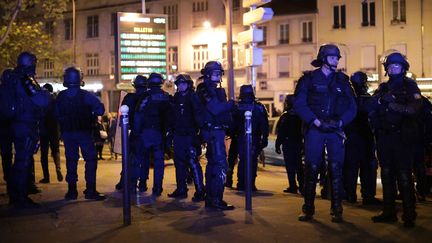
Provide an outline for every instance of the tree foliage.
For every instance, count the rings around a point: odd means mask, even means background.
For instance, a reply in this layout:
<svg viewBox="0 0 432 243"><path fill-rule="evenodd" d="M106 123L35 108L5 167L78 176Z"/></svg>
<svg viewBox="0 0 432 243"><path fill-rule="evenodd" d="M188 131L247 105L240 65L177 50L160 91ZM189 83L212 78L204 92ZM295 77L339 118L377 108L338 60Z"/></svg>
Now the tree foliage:
<svg viewBox="0 0 432 243"><path fill-rule="evenodd" d="M68 0L23 0L19 10L17 6L18 1L6 0L2 0L0 3L0 37L6 37L4 42L0 45L0 70L15 66L16 62L16 58L19 53L23 51L30 51L37 55L38 59L48 58L56 60L64 58L65 53L55 50L55 48L52 37L45 32L45 21L52 21L61 20L69 2ZM9 24L12 20L12 16L16 10L19 11L17 17L10 26ZM10 28L9 33L7 28Z"/></svg>

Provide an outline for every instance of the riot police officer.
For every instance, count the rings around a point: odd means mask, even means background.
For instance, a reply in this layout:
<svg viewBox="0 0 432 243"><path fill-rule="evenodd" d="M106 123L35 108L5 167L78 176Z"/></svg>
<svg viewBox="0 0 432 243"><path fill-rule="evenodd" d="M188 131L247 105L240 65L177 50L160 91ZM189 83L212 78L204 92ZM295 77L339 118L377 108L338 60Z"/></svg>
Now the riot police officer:
<svg viewBox="0 0 432 243"><path fill-rule="evenodd" d="M96 181L97 157L94 144L93 131L97 116L103 115L105 111L104 106L94 94L80 88L84 86L83 75L80 69L76 67L69 67L64 70L63 78L64 80L63 84L67 89L60 92L57 97L55 110L57 118L59 122L61 133L64 143L67 169L66 180L68 184L68 190L65 196L65 200L76 200L78 196L77 187L78 176L77 169L80 149L85 162L85 172L86 188L84 192L85 199L100 200L104 200L105 196L96 190Z"/></svg>
<svg viewBox="0 0 432 243"><path fill-rule="evenodd" d="M149 91L138 101L138 106L134 116L134 129L136 129L137 139L139 141L136 145L136 150L134 154L134 163L135 171L137 171L139 167L149 167L150 164L149 155L153 151L154 163L154 179L152 193L155 196L160 196L163 190L162 186L164 171L164 141L167 130L169 126L170 119L168 119L168 114L171 114L170 107L170 98L168 94L161 89L162 84L164 80L161 74L157 73L151 73L148 78ZM132 176L132 185L136 184L138 176L136 174Z"/></svg>
<svg viewBox="0 0 432 243"><path fill-rule="evenodd" d="M230 114L234 106L234 101L227 101L225 90L219 86L221 82L221 78L224 72L221 63L214 61L208 61L201 71L204 82L199 84L197 88L197 93L200 98L200 101L203 107L202 116L204 121L204 125L201 129L202 136L207 145L206 156L208 163L207 163L205 176L206 180L206 207L224 210L231 210L235 208L228 204L223 200L224 184L226 178L227 164L225 146L225 130L230 122Z"/></svg>
<svg viewBox="0 0 432 243"><path fill-rule="evenodd" d="M377 165L375 161L374 152L375 148L373 134L368 119L368 113L366 109L366 104L371 95L367 92L368 88L367 83L367 75L363 72L359 71L352 74L350 79L356 95L357 108L357 114L354 120L349 124L345 128L347 139L345 144L346 148L344 166L344 182L345 196L348 202L355 203L357 199L356 189L357 185L357 179L360 171L361 191L363 202L363 204L380 204L379 200L375 198L376 190Z"/></svg>
<svg viewBox="0 0 432 243"><path fill-rule="evenodd" d="M182 73L176 77L175 84L177 87L177 91L173 98L173 124L170 132L173 138L174 152L174 162L176 170L176 177L177 187L175 191L167 196L174 198L187 198L187 184L188 168L191 168L193 180L195 185L195 193L192 199L194 201L201 201L205 199L205 192L203 182L203 178L202 169L198 159L201 148L200 140L198 136L199 129L202 125L201 115L200 117L201 107L198 96L196 94L193 90L193 82L190 76Z"/></svg>
<svg viewBox="0 0 432 243"><path fill-rule="evenodd" d="M43 171L43 178L38 182L43 183L50 183L50 176L48 166L48 153L49 147L51 150L51 154L55 165L57 178L59 182L63 180L63 176L61 172L59 143L60 137L59 130L59 126L54 114L55 104L55 96L53 93L53 88L51 84L47 83L42 87L50 93L50 101L46 112L40 123L40 147L41 153L40 158Z"/></svg>
<svg viewBox="0 0 432 243"><path fill-rule="evenodd" d="M275 149L278 154L283 153L289 186L284 192L296 194L299 190L303 194L303 182L304 176L302 160L303 137L302 132L302 122L299 116L295 112L293 108L294 95L288 95L285 97L284 112L281 116L276 126L277 128L276 132L277 136L275 143Z"/></svg>
<svg viewBox="0 0 432 243"><path fill-rule="evenodd" d="M232 130L238 140L239 161L237 173L238 182L237 185L237 190L244 190L245 186L245 177L246 159L248 151L246 151L245 117L244 114L247 111L252 111L252 116L251 120L252 124L252 129L251 160L251 173L252 181L251 183L253 192L257 190L255 183L257 174L257 159L263 148L265 148L268 144L269 129L267 112L263 104L258 101L256 101L254 91L252 85L241 85L240 90L239 101L234 110L233 115L233 126Z"/></svg>
<svg viewBox="0 0 432 243"><path fill-rule="evenodd" d="M317 176L322 160L322 153L326 147L328 155L328 168L330 173L331 187L331 208L332 222L342 222L342 169L344 158L344 145L345 135L342 129L352 121L356 113L356 104L348 76L343 73L336 70L340 57L340 50L336 45L330 44L324 44L320 48L316 59L312 61L312 65L318 68L311 72L305 73L301 78L296 88L294 107L295 110L307 126L305 133L305 181L303 214L299 216L299 221L307 221L313 219L314 209L314 204Z"/></svg>
<svg viewBox="0 0 432 243"><path fill-rule="evenodd" d="M400 52L393 52L385 57L383 63L386 73L389 77L388 82L381 83L372 98L370 104L371 113L370 117L373 127L377 145L377 152L378 158L381 168L381 179L383 187L383 211L378 215L371 218L375 222L393 222L397 221L397 215L395 202L397 190L396 187L396 182L401 193L403 208L403 213L402 217L405 227L414 227L416 218L414 188L412 177L413 163L413 145L420 135L418 133L416 121L416 117L421 108L421 96L420 91L415 81L406 77L406 73L409 69L409 64L405 57Z"/></svg>
<svg viewBox="0 0 432 243"><path fill-rule="evenodd" d="M34 207L38 206L28 196L28 186L30 177L29 173L33 170L34 166L33 154L37 150L38 132L39 121L44 110L48 104L49 96L48 92L42 89L37 82L34 77L36 73L36 56L29 52L23 52L18 56L17 65L9 77L7 83L11 84L14 89L14 98L10 97L15 101L14 115L11 119L10 128L12 133L12 137L15 150L15 160L12 169L12 186L10 194L10 202L17 207Z"/></svg>
<svg viewBox="0 0 432 243"><path fill-rule="evenodd" d="M130 128L131 132L129 137L131 154L130 161L134 161L134 156L137 152L137 144L143 140L138 138L137 129L134 125L134 117L139 100L147 94L148 88L148 81L146 77L141 75L137 75L134 80L132 84L135 89L136 93L128 93L124 98L121 105L127 105L129 108L129 120ZM147 180L149 172L149 168L147 163L139 163L140 166L136 167L137 171L132 172L137 175L138 180L139 178L138 188L139 192L143 192L147 191ZM123 173L122 171L120 181L114 186L118 190L123 190ZM136 192L136 184L133 184L132 192Z"/></svg>

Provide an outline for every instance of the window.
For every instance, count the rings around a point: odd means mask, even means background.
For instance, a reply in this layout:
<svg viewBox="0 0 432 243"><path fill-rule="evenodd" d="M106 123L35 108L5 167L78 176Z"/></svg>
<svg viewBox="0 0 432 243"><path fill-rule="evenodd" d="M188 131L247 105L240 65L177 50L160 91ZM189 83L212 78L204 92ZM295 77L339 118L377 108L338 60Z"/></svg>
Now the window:
<svg viewBox="0 0 432 243"><path fill-rule="evenodd" d="M46 78L50 78L54 76L54 64L53 60L48 59L44 59L43 64L43 77Z"/></svg>
<svg viewBox="0 0 432 243"><path fill-rule="evenodd" d="M99 73L99 54L97 53L88 53L86 54L87 70L87 75L91 76L94 75L98 75Z"/></svg>
<svg viewBox="0 0 432 243"><path fill-rule="evenodd" d="M204 66L205 64L208 60L208 45L194 45L193 48L193 70L201 70Z"/></svg>
<svg viewBox="0 0 432 243"><path fill-rule="evenodd" d="M73 24L72 19L65 19L64 22L64 39L67 40L72 40L73 38Z"/></svg>
<svg viewBox="0 0 432 243"><path fill-rule="evenodd" d="M233 68L237 68L244 67L245 53L244 45L241 45L241 46L236 43L233 43ZM227 44L225 43L223 43L222 50L222 57L225 61L226 60L228 59L227 52Z"/></svg>
<svg viewBox="0 0 432 243"><path fill-rule="evenodd" d="M53 36L54 32L54 22L52 21L49 21L45 22L45 24L44 29L46 34L50 36Z"/></svg>
<svg viewBox="0 0 432 243"><path fill-rule="evenodd" d="M111 13L111 36L114 36L116 31L117 15L117 13Z"/></svg>
<svg viewBox="0 0 432 243"><path fill-rule="evenodd" d="M393 16L391 22L393 24L406 23L406 1L404 0L392 0L392 12Z"/></svg>
<svg viewBox="0 0 432 243"><path fill-rule="evenodd" d="M168 54L167 59L168 57L168 68L170 73L177 72L178 70L178 47L176 46L172 47L169 47L168 50Z"/></svg>
<svg viewBox="0 0 432 243"><path fill-rule="evenodd" d="M169 30L174 30L178 29L178 6L176 3L175 5L165 6L163 8L164 14L168 15L168 26Z"/></svg>
<svg viewBox="0 0 432 243"><path fill-rule="evenodd" d="M262 45L263 46L267 45L267 27L265 26L261 26L263 27L259 27L262 29L263 33L263 41L258 43L258 45Z"/></svg>
<svg viewBox="0 0 432 243"><path fill-rule="evenodd" d="M258 65L257 72L257 78L260 79L264 79L268 78L269 66L268 58L269 57L265 56L263 58L263 64L259 66Z"/></svg>
<svg viewBox="0 0 432 243"><path fill-rule="evenodd" d="M259 82L259 89L262 90L267 90L268 89L267 85L267 81L266 80L262 80L260 81Z"/></svg>
<svg viewBox="0 0 432 243"><path fill-rule="evenodd" d="M95 16L88 16L87 19L87 38L93 38L98 37L98 15L93 15Z"/></svg>
<svg viewBox="0 0 432 243"><path fill-rule="evenodd" d="M232 24L241 24L243 14L242 11L241 4L240 0L233 0L232 4L233 10L232 17L233 21ZM223 8L223 13L225 13L225 8Z"/></svg>
<svg viewBox="0 0 432 243"><path fill-rule="evenodd" d="M341 28L345 29L346 27L346 6L344 5L335 5L337 6L333 6L333 28L336 29Z"/></svg>
<svg viewBox="0 0 432 243"><path fill-rule="evenodd" d="M201 27L204 21L208 20L208 1L194 1L192 5L192 10L193 14L192 19L192 27Z"/></svg>
<svg viewBox="0 0 432 243"><path fill-rule="evenodd" d="M279 44L284 44L289 43L289 24L283 24L279 25Z"/></svg>
<svg viewBox="0 0 432 243"><path fill-rule="evenodd" d="M302 42L312 42L312 21L306 21L301 23L302 37Z"/></svg>
<svg viewBox="0 0 432 243"><path fill-rule="evenodd" d="M279 78L285 78L290 77L290 73L291 61L289 56L278 56L277 63Z"/></svg>
<svg viewBox="0 0 432 243"><path fill-rule="evenodd" d="M362 21L361 25L364 26L375 26L375 2L371 1L367 1L365 0L361 3L362 7Z"/></svg>
<svg viewBox="0 0 432 243"><path fill-rule="evenodd" d="M375 71L376 69L376 61L377 63L376 54L376 49L374 45L370 45L366 46L363 46L361 49L361 58L362 68L360 68L364 71Z"/></svg>
<svg viewBox="0 0 432 243"><path fill-rule="evenodd" d="M232 4L233 11L237 11L240 10L240 5L241 7L240 0L233 0L232 3Z"/></svg>

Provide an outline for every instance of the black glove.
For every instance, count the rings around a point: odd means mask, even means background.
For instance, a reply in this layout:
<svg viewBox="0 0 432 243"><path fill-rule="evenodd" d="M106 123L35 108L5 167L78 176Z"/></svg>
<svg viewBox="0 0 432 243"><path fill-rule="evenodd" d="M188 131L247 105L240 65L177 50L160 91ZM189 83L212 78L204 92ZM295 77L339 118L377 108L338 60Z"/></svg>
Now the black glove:
<svg viewBox="0 0 432 243"><path fill-rule="evenodd" d="M321 121L321 125L320 125L319 129L324 132L333 132L339 130L341 127L341 122L339 120L335 120L331 119L329 120L325 120Z"/></svg>

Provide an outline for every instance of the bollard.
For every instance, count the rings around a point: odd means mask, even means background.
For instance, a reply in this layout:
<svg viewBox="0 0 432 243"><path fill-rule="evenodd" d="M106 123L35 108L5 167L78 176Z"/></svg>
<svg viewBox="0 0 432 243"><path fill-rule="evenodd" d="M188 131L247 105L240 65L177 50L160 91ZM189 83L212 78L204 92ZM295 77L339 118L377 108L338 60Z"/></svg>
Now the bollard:
<svg viewBox="0 0 432 243"><path fill-rule="evenodd" d="M248 212L252 210L252 185L251 164L251 160L252 138L252 123L251 121L252 113L251 111L247 111L243 114L245 115L245 120L246 150L246 155L245 176L245 208Z"/></svg>
<svg viewBox="0 0 432 243"><path fill-rule="evenodd" d="M129 141L128 137L129 133L128 131L129 125L129 121L128 117L129 107L123 104L120 109L121 115L120 120L121 118L121 124L122 158L123 183L123 223L125 227L131 224L131 216L130 193L130 181L129 176L130 178L129 171L129 160L128 162L129 154Z"/></svg>

